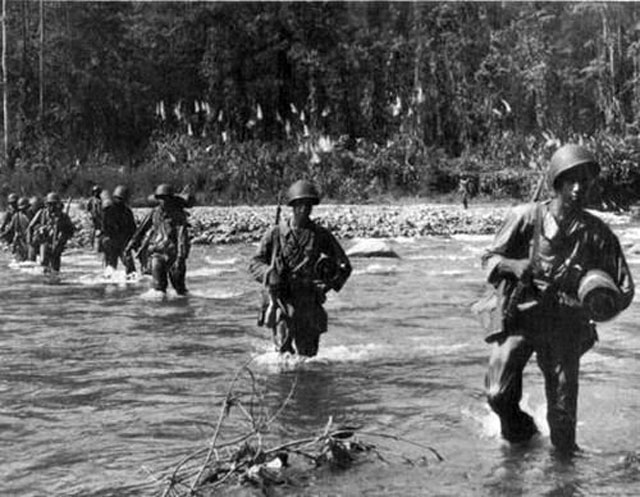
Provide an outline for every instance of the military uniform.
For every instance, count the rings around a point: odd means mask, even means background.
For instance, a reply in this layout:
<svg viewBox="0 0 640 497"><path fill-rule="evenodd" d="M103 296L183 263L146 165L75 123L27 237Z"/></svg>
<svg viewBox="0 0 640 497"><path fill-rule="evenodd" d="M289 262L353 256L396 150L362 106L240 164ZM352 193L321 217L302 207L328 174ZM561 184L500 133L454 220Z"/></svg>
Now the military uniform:
<svg viewBox="0 0 640 497"><path fill-rule="evenodd" d="M40 263L48 270L59 271L61 263L61 256L67 242L75 232L75 228L71 220L67 214L63 212L62 205L58 196L54 192L47 195L46 208L40 209L31 221L28 228L28 239L40 247Z"/></svg>
<svg viewBox="0 0 640 497"><path fill-rule="evenodd" d="M18 209L13 215L9 224L2 233L2 237L9 243L12 253L17 261L23 261L27 260L29 253L27 239L27 229L31 220L26 212L29 204L27 199L21 198L18 203Z"/></svg>
<svg viewBox="0 0 640 497"><path fill-rule="evenodd" d="M29 207L26 212L30 222L35 216L43 207L44 204L40 198L36 196L34 196L29 199ZM28 253L27 258L30 261L35 262L39 253L40 248L36 240L31 239L29 231L27 229L27 249Z"/></svg>
<svg viewBox="0 0 640 497"><path fill-rule="evenodd" d="M272 297L277 304L275 320L268 325L272 327L275 343L278 351L296 353L306 356L313 356L317 354L320 335L327 331L327 314L323 306L326 292L330 290L339 291L344 285L351 273L351 266L347 256L336 239L328 230L309 220L302 226L295 228L290 220L271 228L264 236L256 254L252 259L249 266L250 274L259 282L266 284L269 272L274 271L280 276L277 288L271 288ZM295 188L293 194L288 195L296 201ZM319 199L313 189L314 199ZM331 267L330 271L325 271L325 267Z"/></svg>
<svg viewBox="0 0 640 497"><path fill-rule="evenodd" d="M101 198L101 188L95 185L92 189L92 196L87 203L87 207L92 225L90 240L91 246L94 247L97 252L101 252L100 239L103 227L102 228L103 214L103 201Z"/></svg>
<svg viewBox="0 0 640 497"><path fill-rule="evenodd" d="M488 272L488 281L497 288L499 300L503 304L503 329L496 335L486 378L486 389L490 406L500 416L503 437L512 442L527 441L537 430L533 419L519 408L522 392L523 369L534 352L544 377L547 402L547 414L552 444L562 450L572 450L576 447L575 440L579 367L580 356L593 346L597 338L595 325L578 297L578 287L585 274L592 269L599 269L608 274L620 291L619 310L626 308L633 298L634 287L630 272L617 238L603 221L581 209L573 213L560 223L550 210L550 201L518 206L512 210L483 258L483 262ZM520 280L501 268L511 261L525 261L529 259L531 268L530 283L514 302ZM556 177L572 168L588 164L586 152L583 161L570 164L557 171ZM559 158L567 151L561 148Z"/></svg>
<svg viewBox="0 0 640 497"><path fill-rule="evenodd" d="M136 222L132 211L126 204L127 193L124 187L119 186L114 190L113 199L103 210L101 225L102 229L100 245L104 254L105 265L117 269L118 259L122 260L126 273L129 274L135 272L135 265L132 258L125 252L125 248L129 240L136 231Z"/></svg>
<svg viewBox="0 0 640 497"><path fill-rule="evenodd" d="M13 193L8 195L8 207L4 216L2 224L0 227L0 236L7 244L12 242L4 235L8 228L11 223L13 217L17 211L17 206L18 198L16 194Z"/></svg>
<svg viewBox="0 0 640 497"><path fill-rule="evenodd" d="M154 209L141 223L125 250L148 253L155 289L162 292L166 291L169 279L177 294L182 295L187 294L186 283L186 262L190 249L188 214L183 208L185 204L181 198L175 195L169 185L160 185L156 191L155 197L161 201L160 205Z"/></svg>

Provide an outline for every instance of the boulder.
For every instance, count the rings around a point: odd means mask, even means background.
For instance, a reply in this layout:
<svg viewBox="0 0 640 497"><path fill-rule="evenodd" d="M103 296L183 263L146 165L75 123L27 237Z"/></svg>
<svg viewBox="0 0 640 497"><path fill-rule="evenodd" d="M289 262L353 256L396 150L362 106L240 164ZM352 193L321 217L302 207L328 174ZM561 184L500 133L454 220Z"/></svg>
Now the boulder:
<svg viewBox="0 0 640 497"><path fill-rule="evenodd" d="M379 239L362 239L358 241L346 251L347 255L351 257L374 257L395 258L399 258L399 256L392 247L391 243L387 240Z"/></svg>

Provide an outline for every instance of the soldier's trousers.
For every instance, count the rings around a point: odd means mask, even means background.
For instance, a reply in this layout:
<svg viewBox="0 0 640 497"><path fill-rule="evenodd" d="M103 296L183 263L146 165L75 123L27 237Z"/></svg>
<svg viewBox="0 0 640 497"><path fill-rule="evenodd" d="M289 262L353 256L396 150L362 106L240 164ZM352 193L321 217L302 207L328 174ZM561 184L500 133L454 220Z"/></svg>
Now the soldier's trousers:
<svg viewBox="0 0 640 497"><path fill-rule="evenodd" d="M178 295L185 295L187 292L185 278L186 280L186 261L183 259L170 258L168 255L155 253L151 255L151 271L153 278L154 289L162 292L166 292L169 280Z"/></svg>
<svg viewBox="0 0 640 497"><path fill-rule="evenodd" d="M127 274L135 272L135 264L132 258L123 252L124 248L116 247L103 247L105 265L116 269L118 264L118 260L121 260Z"/></svg>
<svg viewBox="0 0 640 497"><path fill-rule="evenodd" d="M273 336L277 351L282 353L287 352L310 357L317 355L319 344L320 335L327 331L327 314L324 308L318 301L318 296L314 293L299 293L292 298L285 300L286 314L280 313L276 326L273 330Z"/></svg>
<svg viewBox="0 0 640 497"><path fill-rule="evenodd" d="M53 250L50 243L45 242L40 245L40 263L45 269L52 270L58 272L60 271L62 250Z"/></svg>
<svg viewBox="0 0 640 497"><path fill-rule="evenodd" d="M521 410L519 405L522 395L523 370L531 356L535 351L538 365L543 374L547 404L547 416L552 444L561 451L568 452L576 449L576 431L579 364L581 355L593 345L596 339L595 329L583 323L578 325L564 321L565 328L557 328L551 333L512 335L494 344L485 381L489 404L500 418L503 438L511 442L523 442L528 440L538 431L531 416Z"/></svg>

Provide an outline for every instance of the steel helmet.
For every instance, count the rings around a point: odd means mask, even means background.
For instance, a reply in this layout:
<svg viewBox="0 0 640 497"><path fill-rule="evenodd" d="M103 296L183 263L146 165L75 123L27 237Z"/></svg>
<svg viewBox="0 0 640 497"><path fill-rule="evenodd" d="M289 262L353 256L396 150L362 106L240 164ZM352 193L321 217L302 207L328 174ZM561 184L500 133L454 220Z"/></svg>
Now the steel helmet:
<svg viewBox="0 0 640 497"><path fill-rule="evenodd" d="M7 198L8 203L11 204L15 204L18 202L18 198L17 194L13 193L10 193Z"/></svg>
<svg viewBox="0 0 640 497"><path fill-rule="evenodd" d="M48 204L54 204L59 203L61 202L59 194L56 192L51 192L47 194L45 202Z"/></svg>
<svg viewBox="0 0 640 497"><path fill-rule="evenodd" d="M94 195L98 195L101 193L101 189L99 186L95 185L94 185L91 190L91 193Z"/></svg>
<svg viewBox="0 0 640 497"><path fill-rule="evenodd" d="M580 166L589 166L592 170L594 176L597 176L600 170L595 157L586 147L574 144L568 144L561 147L555 152L551 158L550 165L548 171L548 180L550 188L555 189L557 178L562 174L570 170Z"/></svg>
<svg viewBox="0 0 640 497"><path fill-rule="evenodd" d="M291 185L287 193L287 199L288 205L292 205L292 203L298 200L309 200L313 206L320 203L320 196L317 188L311 181L305 180L299 180Z"/></svg>
<svg viewBox="0 0 640 497"><path fill-rule="evenodd" d="M172 186L168 184L159 184L156 189L154 196L157 198L166 197L170 197L174 195L174 190Z"/></svg>
<svg viewBox="0 0 640 497"><path fill-rule="evenodd" d="M37 196L32 196L29 200L30 207L34 210L36 210L42 207L43 203L41 198Z"/></svg>
<svg viewBox="0 0 640 497"><path fill-rule="evenodd" d="M119 199L125 201L129 198L129 192L127 187L123 185L117 185L114 190L112 195L114 199Z"/></svg>
<svg viewBox="0 0 640 497"><path fill-rule="evenodd" d="M29 199L25 198L27 197L22 197L18 200L17 207L18 205L18 209L25 209L29 207Z"/></svg>
<svg viewBox="0 0 640 497"><path fill-rule="evenodd" d="M609 274L599 269L595 269L587 272L584 277L580 280L578 291L578 299L587 311L592 320L598 322L608 321L620 313L621 309L620 302L621 292Z"/></svg>

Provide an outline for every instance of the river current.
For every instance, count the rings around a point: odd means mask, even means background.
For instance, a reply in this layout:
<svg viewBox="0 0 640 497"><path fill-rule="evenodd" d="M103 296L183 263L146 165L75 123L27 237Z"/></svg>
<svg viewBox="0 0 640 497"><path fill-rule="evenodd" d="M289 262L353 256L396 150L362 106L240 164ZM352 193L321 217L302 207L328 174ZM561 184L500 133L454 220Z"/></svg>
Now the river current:
<svg viewBox="0 0 640 497"><path fill-rule="evenodd" d="M512 496L516 495L579 496L638 495L640 487L640 306L637 301L615 320L599 326L600 342L582 358L577 437L584 452L569 460L556 458L548 440L542 379L534 360L525 369L524 407L533 414L543 434L527 448L510 447L500 439L498 419L488 410L482 388L489 351L481 327L469 308L485 289L479 257L491 236L456 236L393 240L400 259L353 259L354 272L342 292L328 296L329 332L322 337L319 356L303 362L283 361L274 353L266 332L255 325L259 287L247 275L246 266L255 246L196 246L188 263L187 283L191 295L158 300L148 289L149 280L126 284L119 272L106 281L97 255L77 249L64 253L60 281L49 281L34 268L13 266L6 251L0 255L0 294L2 303L0 341L0 496L116 496L159 495L161 487L153 479L187 453L206 445L229 383L240 366L247 363L267 392L266 401L276 408L287 396L295 379L296 388L276 424L275 436L285 440L320 432L331 415L335 422L353 424L436 448L445 461L427 456L425 464L409 465L397 457L368 461L349 470L312 479L302 488L276 488L276 495L359 496ZM421 450L400 440L379 440L379 451L417 457ZM625 247L640 246L640 227L621 223L614 227ZM640 255L626 252L636 282L640 282Z"/></svg>

